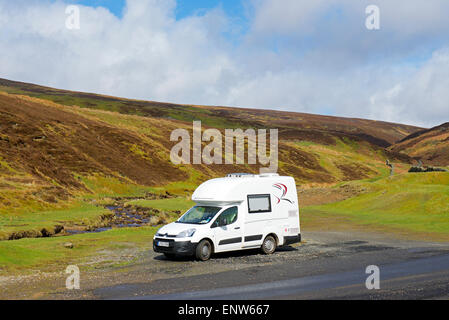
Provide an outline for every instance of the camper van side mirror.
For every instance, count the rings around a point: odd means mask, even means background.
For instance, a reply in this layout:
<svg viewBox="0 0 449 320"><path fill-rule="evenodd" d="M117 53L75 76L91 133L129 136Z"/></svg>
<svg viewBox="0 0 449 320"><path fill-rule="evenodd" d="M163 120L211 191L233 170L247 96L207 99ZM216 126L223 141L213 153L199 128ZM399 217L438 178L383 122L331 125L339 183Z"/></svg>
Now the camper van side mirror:
<svg viewBox="0 0 449 320"><path fill-rule="evenodd" d="M214 221L215 222L211 225L211 229L212 228L222 227L226 225L226 223L218 218L218 219Z"/></svg>

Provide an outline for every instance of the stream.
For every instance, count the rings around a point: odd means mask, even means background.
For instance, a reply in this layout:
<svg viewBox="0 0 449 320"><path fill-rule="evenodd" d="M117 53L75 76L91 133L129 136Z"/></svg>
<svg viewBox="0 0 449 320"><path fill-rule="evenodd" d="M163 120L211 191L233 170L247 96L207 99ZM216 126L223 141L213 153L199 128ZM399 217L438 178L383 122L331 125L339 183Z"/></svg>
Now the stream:
<svg viewBox="0 0 449 320"><path fill-rule="evenodd" d="M154 215L153 209L145 208L146 209L141 208L137 209L133 207L126 207L122 205L109 205L104 207L110 211L115 215L107 220L104 226L94 228L90 228L86 230L81 227L69 227L65 228L65 232L70 235L76 234L93 233L97 233L102 232L116 228L136 228L148 225L150 224Z"/></svg>

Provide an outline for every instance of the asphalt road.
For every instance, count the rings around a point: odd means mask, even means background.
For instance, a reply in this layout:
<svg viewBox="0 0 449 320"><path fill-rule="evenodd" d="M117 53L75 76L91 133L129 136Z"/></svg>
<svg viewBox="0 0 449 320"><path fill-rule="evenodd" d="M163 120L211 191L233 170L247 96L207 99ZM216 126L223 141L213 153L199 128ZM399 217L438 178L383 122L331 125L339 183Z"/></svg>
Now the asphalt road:
<svg viewBox="0 0 449 320"><path fill-rule="evenodd" d="M281 249L272 257L268 258L255 251L216 255L211 262L205 262L200 265L209 271L193 276L180 276L142 283L124 284L95 289L92 294L98 299L145 299L168 300L235 300L258 299L449 299L449 244L407 241L400 241L376 236L348 233L330 233L322 232L305 234L306 243L300 246ZM368 290L365 284L367 277L366 268L371 265L379 266L380 273L380 290ZM231 263L227 271L216 272L210 267L216 264L225 264L229 262L248 262L250 266L232 269ZM156 255L153 259L161 263L171 263L188 264L192 261L168 261ZM262 262L258 264L250 263L255 259ZM263 262L270 259L270 263Z"/></svg>

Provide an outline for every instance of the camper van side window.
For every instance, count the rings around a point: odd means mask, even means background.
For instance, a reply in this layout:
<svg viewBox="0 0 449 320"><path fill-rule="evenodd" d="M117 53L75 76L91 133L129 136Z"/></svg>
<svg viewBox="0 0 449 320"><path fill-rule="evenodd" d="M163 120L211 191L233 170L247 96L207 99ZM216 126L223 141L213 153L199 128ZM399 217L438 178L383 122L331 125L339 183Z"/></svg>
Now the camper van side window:
<svg viewBox="0 0 449 320"><path fill-rule="evenodd" d="M271 203L270 196L269 194L265 194L263 195L249 195L247 196L248 202L248 212L251 213L262 213L271 212Z"/></svg>
<svg viewBox="0 0 449 320"><path fill-rule="evenodd" d="M213 224L212 227L221 227L225 226L230 225L236 222L238 217L238 208L235 206L227 209L223 211Z"/></svg>

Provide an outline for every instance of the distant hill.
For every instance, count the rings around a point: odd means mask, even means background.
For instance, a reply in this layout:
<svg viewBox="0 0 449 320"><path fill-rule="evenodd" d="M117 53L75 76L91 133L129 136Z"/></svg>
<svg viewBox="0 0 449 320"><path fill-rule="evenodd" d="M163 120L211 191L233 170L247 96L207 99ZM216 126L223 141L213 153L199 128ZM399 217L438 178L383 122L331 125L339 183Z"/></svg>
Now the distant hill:
<svg viewBox="0 0 449 320"><path fill-rule="evenodd" d="M27 95L33 97L49 100L59 104L71 106L76 105L81 107L119 112L123 114L131 114L155 118L174 119L182 121L202 120L208 126L220 128L241 128L250 127L277 128L289 135L307 140L314 139L320 142L330 135L350 135L383 147L386 147L423 128L401 124L361 119L318 115L302 113L255 109L234 108L214 106L198 106L126 99L89 93L76 92L57 89L3 79L0 78L0 91Z"/></svg>
<svg viewBox="0 0 449 320"><path fill-rule="evenodd" d="M385 165L386 158L398 164L397 169L401 171L401 164L411 163L407 155L385 148L396 142L423 129L412 126L376 121L267 110L183 105L125 99L87 93L74 92L0 79L0 209L25 208L30 203L50 203L82 193L102 194L111 189L120 195L130 188L141 186L163 187L171 192L187 192L206 179L223 175L230 172L258 172L259 165L190 165L176 166L170 162L170 150L175 143L169 141L171 131L180 127L192 131L192 120L201 120L204 128L279 128L279 173L294 176L298 184L326 184L385 175L388 171Z"/></svg>
<svg viewBox="0 0 449 320"><path fill-rule="evenodd" d="M406 137L389 148L390 151L401 153L422 161L424 165L443 166L449 166L449 122L430 129L418 131Z"/></svg>

